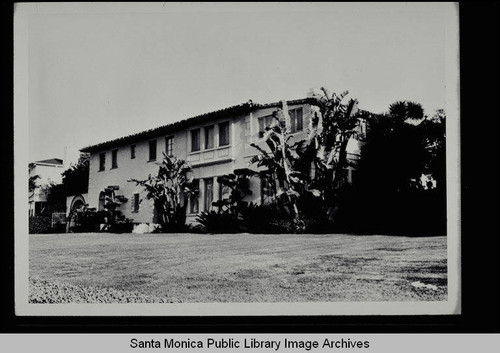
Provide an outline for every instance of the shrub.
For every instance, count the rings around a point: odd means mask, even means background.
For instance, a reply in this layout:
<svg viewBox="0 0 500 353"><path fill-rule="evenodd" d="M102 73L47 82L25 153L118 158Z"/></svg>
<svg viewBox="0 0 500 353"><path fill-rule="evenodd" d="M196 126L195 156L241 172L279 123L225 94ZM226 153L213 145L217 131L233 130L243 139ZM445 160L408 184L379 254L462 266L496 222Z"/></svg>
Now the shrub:
<svg viewBox="0 0 500 353"><path fill-rule="evenodd" d="M195 220L201 225L203 231L211 233L235 233L240 231L239 221L229 212L217 212L212 210L208 212L206 211L201 213Z"/></svg>
<svg viewBox="0 0 500 353"><path fill-rule="evenodd" d="M286 215L282 214L275 205L257 205L253 203L249 203L242 211L242 226L241 228L251 233L280 233L285 232L288 227L288 223L285 219Z"/></svg>
<svg viewBox="0 0 500 353"><path fill-rule="evenodd" d="M48 216L43 216L37 215L35 216L29 217L29 233L32 234L43 234L50 233L52 229L51 228L51 218Z"/></svg>
<svg viewBox="0 0 500 353"><path fill-rule="evenodd" d="M70 227L70 232L93 232L99 230L100 217L99 216L94 208L88 208L86 204L80 208L73 210L70 214L68 218L68 222L74 222L74 226Z"/></svg>

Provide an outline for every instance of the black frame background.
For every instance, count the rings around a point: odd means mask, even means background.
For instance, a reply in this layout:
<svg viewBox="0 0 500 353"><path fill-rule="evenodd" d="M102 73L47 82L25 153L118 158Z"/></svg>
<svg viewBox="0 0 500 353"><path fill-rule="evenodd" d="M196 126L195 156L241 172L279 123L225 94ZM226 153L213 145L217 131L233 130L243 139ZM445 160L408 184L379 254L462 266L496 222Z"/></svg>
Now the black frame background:
<svg viewBox="0 0 500 353"><path fill-rule="evenodd" d="M462 315L382 316L303 316L279 317L19 317L14 315L14 247L13 142L13 96L4 96L9 103L4 105L11 114L6 114L2 120L2 165L6 166L2 174L3 185L7 185L3 203L0 266L2 283L1 318L0 333L269 333L485 333L500 333L500 315L498 218L500 214L498 207L498 110L496 106L499 96L498 16L500 7L497 2L461 2L459 6L460 16L461 159L462 201ZM12 45L14 3L2 3L2 13L5 17L1 24L4 43ZM12 92L13 83L12 72L14 55L4 55L4 69L8 68L4 81L8 92Z"/></svg>

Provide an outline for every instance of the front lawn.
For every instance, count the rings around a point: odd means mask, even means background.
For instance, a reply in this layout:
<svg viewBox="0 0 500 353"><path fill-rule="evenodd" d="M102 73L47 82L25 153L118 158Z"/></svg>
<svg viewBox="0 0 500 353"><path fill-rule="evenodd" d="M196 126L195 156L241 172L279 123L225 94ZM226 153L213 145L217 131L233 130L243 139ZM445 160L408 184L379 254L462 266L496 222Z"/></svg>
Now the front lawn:
<svg viewBox="0 0 500 353"><path fill-rule="evenodd" d="M77 234L30 235L30 278L42 283L90 288L131 292L137 298L155 297L168 302L170 297L182 302L288 302L331 301L384 301L447 300L447 280L446 237L413 238L390 236L316 235L202 234L126 234L86 233ZM414 282L435 285L438 289L413 286Z"/></svg>

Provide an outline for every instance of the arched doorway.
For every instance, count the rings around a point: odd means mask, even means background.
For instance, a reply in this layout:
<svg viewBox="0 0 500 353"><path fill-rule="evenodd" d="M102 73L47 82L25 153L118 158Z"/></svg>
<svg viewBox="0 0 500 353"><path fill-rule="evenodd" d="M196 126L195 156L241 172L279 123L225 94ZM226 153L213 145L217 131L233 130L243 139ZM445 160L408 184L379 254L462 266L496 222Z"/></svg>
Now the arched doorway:
<svg viewBox="0 0 500 353"><path fill-rule="evenodd" d="M68 233L70 229L76 225L77 225L77 221L75 218L75 210L80 208L84 206L86 203L84 197L81 195L76 195L72 200L70 204L70 206L68 218L66 224L66 230Z"/></svg>

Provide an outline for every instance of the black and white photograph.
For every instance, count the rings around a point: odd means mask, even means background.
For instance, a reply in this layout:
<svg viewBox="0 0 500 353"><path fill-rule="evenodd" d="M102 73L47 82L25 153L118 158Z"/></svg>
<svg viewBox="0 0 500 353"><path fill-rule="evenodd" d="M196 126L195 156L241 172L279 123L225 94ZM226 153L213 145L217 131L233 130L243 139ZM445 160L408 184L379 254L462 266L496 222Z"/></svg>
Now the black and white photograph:
<svg viewBox="0 0 500 353"><path fill-rule="evenodd" d="M380 315L446 315L461 314L460 232L458 4L452 3L28 3L16 4L14 15L15 261L15 315L59 316Z"/></svg>

